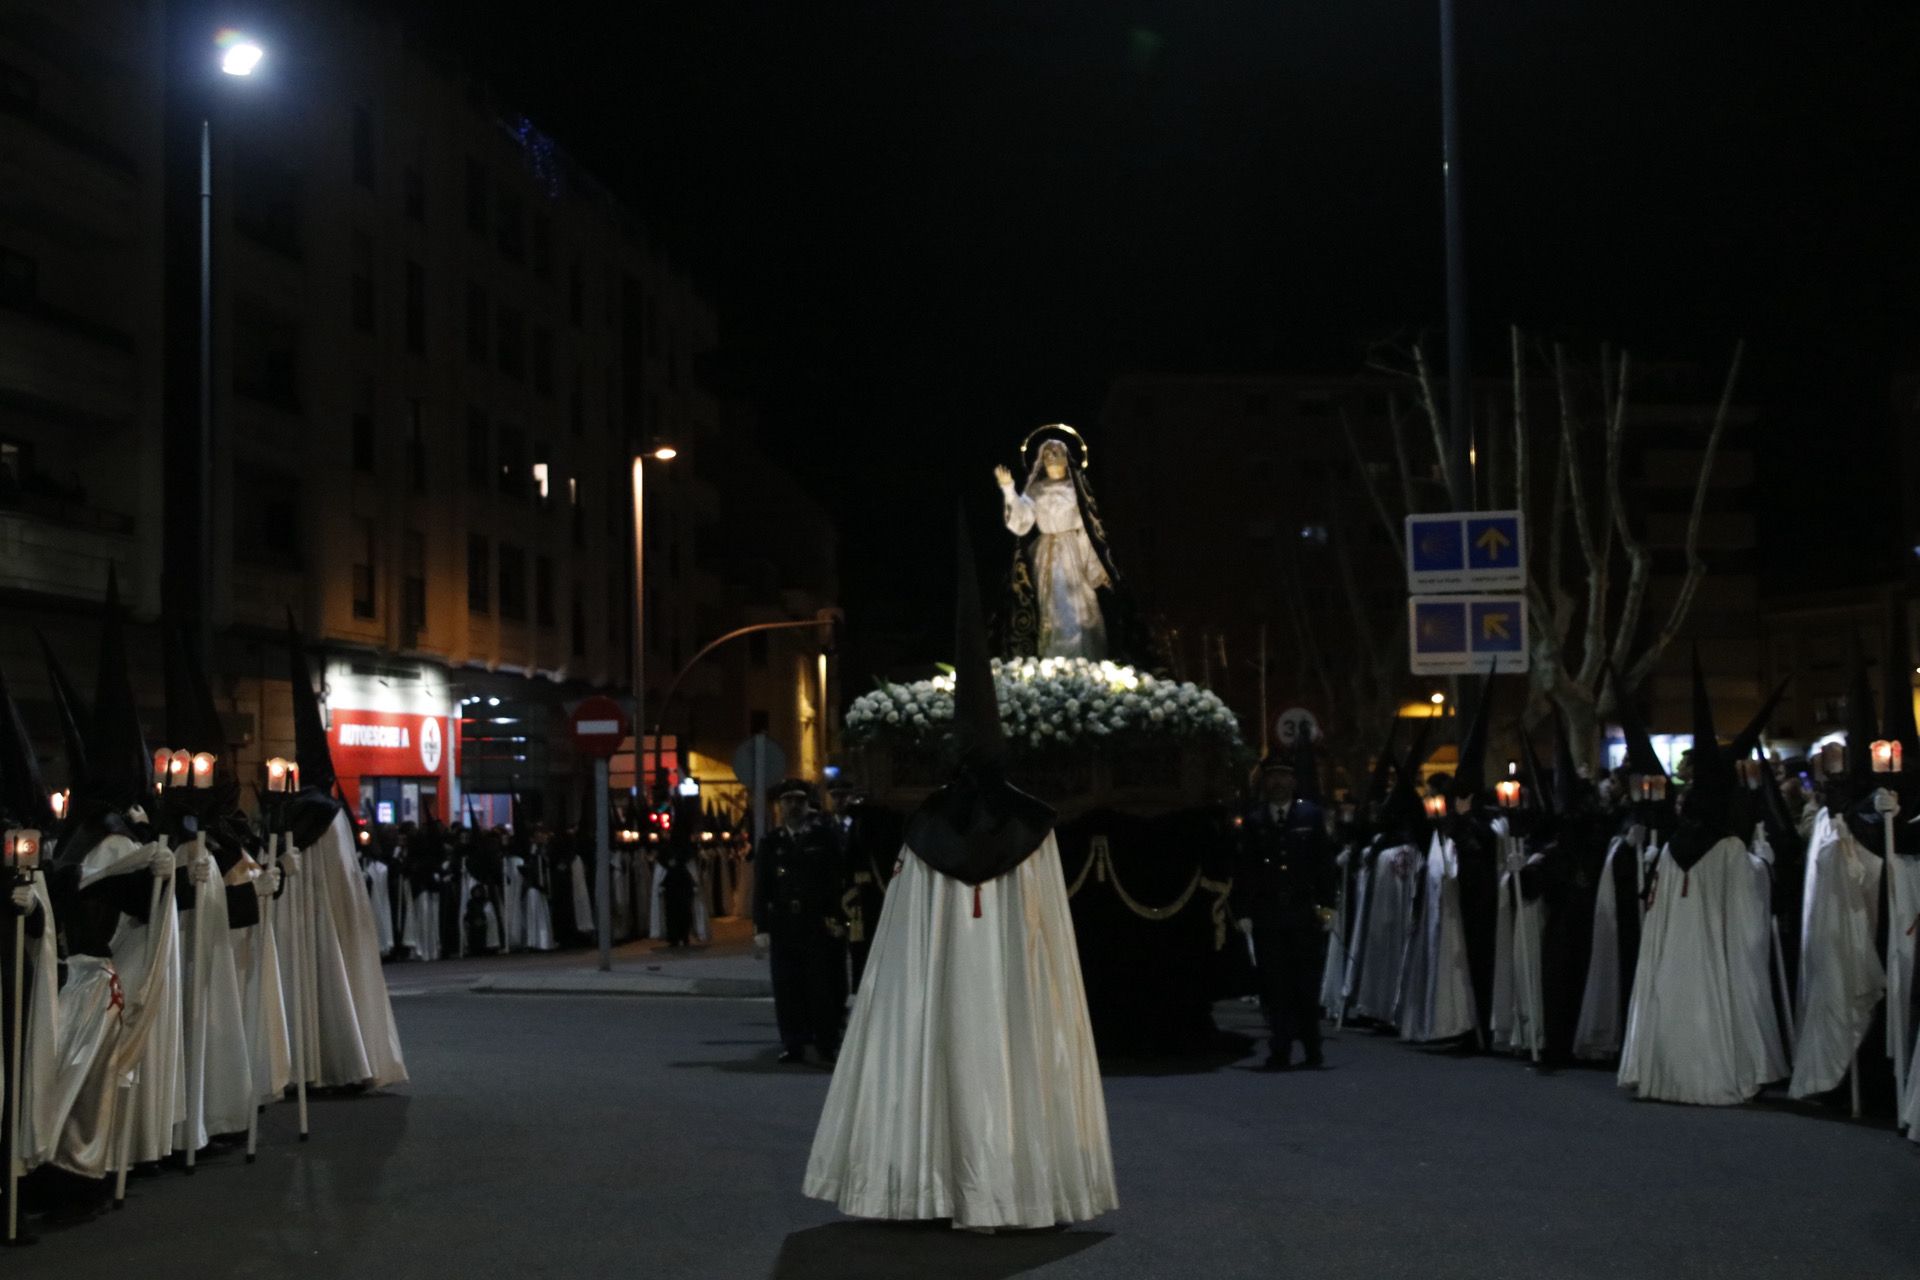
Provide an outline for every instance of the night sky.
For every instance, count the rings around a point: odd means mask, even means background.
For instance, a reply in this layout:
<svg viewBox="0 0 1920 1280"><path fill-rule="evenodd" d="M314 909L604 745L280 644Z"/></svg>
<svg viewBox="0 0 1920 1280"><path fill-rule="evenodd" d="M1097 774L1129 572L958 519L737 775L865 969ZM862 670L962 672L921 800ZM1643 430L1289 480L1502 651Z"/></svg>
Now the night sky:
<svg viewBox="0 0 1920 1280"><path fill-rule="evenodd" d="M1437 38L1434 0L1243 0L782 4L722 0L615 7L579 1L386 0L434 41L460 53L633 204L722 306L725 388L759 404L774 446L841 518L851 608L911 610L950 591L943 556L912 571L874 542L902 530L940 546L960 484L990 519L991 468L1033 424L1056 419L1092 424L1110 379L1130 370L1356 370L1370 340L1437 324L1442 301ZM1499 371L1507 322L1581 342L1613 337L1643 355L1723 364L1736 337L1750 340L1748 393L1767 407L1766 445L1801 506L1781 512L1772 563L1827 571L1832 560L1793 554L1808 524L1891 495L1858 459L1888 446L1887 375L1919 362L1920 219L1904 194L1920 142L1920 5L1757 6L1706 0L1466 3L1460 33L1471 308L1481 368Z"/></svg>

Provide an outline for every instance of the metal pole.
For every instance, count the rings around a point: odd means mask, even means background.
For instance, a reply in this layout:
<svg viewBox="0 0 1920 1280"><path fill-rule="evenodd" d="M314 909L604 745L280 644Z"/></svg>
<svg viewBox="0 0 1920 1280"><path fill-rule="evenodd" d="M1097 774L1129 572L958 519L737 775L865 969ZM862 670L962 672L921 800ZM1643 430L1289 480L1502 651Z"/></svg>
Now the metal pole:
<svg viewBox="0 0 1920 1280"><path fill-rule="evenodd" d="M212 415L212 290L211 286L212 202L212 167L210 118L203 116L200 134L200 245L199 313L198 514L197 546L198 578L195 594L198 650L203 669L212 670L212 617L210 580L212 565L212 480L213 444Z"/></svg>
<svg viewBox="0 0 1920 1280"><path fill-rule="evenodd" d="M1469 355L1461 186L1462 161L1459 135L1454 0L1439 0L1443 149L1446 302L1448 337L1448 457L1445 469L1455 510L1471 510L1475 505L1469 458L1471 427Z"/></svg>
<svg viewBox="0 0 1920 1280"><path fill-rule="evenodd" d="M596 840L596 893L595 910L599 955L599 969L603 972L611 971L611 870L609 800L609 769L607 760L602 756L594 761Z"/></svg>
<svg viewBox="0 0 1920 1280"><path fill-rule="evenodd" d="M765 800L767 788L765 748L768 740L766 733L758 733L753 737L752 822L754 848L757 852L766 833L767 819Z"/></svg>
<svg viewBox="0 0 1920 1280"><path fill-rule="evenodd" d="M632 462L632 492L634 527L634 602L632 647L633 715L635 787L642 802L643 813L650 811L651 793L645 758L646 733L645 692L644 458L636 455Z"/></svg>
<svg viewBox="0 0 1920 1280"><path fill-rule="evenodd" d="M24 1158L21 1152L21 1081L23 1024L25 915L14 914L14 929L11 1038L9 1074L7 1084L10 1091L7 1196L8 1206L7 1239L10 1244L18 1239L19 1180ZM30 871L19 883L32 884ZM51 927L51 921L43 919L43 928Z"/></svg>

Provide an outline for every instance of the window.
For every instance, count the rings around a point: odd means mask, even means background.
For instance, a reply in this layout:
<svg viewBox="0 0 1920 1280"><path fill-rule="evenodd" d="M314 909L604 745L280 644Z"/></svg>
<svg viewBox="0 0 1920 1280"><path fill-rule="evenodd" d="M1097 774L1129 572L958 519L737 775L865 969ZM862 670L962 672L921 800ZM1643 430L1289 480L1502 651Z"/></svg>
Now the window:
<svg viewBox="0 0 1920 1280"><path fill-rule="evenodd" d="M372 521L364 518L355 520L355 533L354 548L356 559L352 567L353 613L355 618L368 619L376 618L375 587L375 535Z"/></svg>
<svg viewBox="0 0 1920 1280"><path fill-rule="evenodd" d="M233 387L239 394L295 413L300 409L297 387L298 344L299 334L296 326L257 306L242 302L237 306L234 326Z"/></svg>
<svg viewBox="0 0 1920 1280"><path fill-rule="evenodd" d="M545 214L535 212L532 222L532 265L536 275L543 278L550 277L552 268L552 222Z"/></svg>
<svg viewBox="0 0 1920 1280"><path fill-rule="evenodd" d="M570 653L575 658L584 658L586 654L586 620L582 587L577 582L574 587L571 612L570 639Z"/></svg>
<svg viewBox="0 0 1920 1280"><path fill-rule="evenodd" d="M404 536L404 559L403 626L415 639L424 631L426 622L425 558L424 535L418 530L407 530Z"/></svg>
<svg viewBox="0 0 1920 1280"><path fill-rule="evenodd" d="M523 205L518 193L502 185L497 194L496 243L500 254L511 262L524 261L526 249L526 231Z"/></svg>
<svg viewBox="0 0 1920 1280"><path fill-rule="evenodd" d="M424 220L424 181L421 166L416 162L410 162L403 169L403 204L405 216L411 221L420 222Z"/></svg>
<svg viewBox="0 0 1920 1280"><path fill-rule="evenodd" d="M405 270L406 294L406 335L407 349L411 354L424 355L426 351L426 296L424 270L419 263L408 261Z"/></svg>
<svg viewBox="0 0 1920 1280"><path fill-rule="evenodd" d="M405 444L410 486L415 494L425 494L427 487L427 465L424 438L422 401L411 398L408 402L408 409Z"/></svg>
<svg viewBox="0 0 1920 1280"><path fill-rule="evenodd" d="M465 213L467 226L470 231L484 236L488 229L488 181L485 167L477 158L467 157L465 168Z"/></svg>
<svg viewBox="0 0 1920 1280"><path fill-rule="evenodd" d="M491 600L491 577L488 539L483 535L469 533L467 555L468 601L470 612L483 615L489 613Z"/></svg>
<svg viewBox="0 0 1920 1280"><path fill-rule="evenodd" d="M526 564L524 550L503 543L499 549L499 614L502 619L522 620L526 615Z"/></svg>
<svg viewBox="0 0 1920 1280"><path fill-rule="evenodd" d="M529 474L527 468L525 435L519 428L503 425L499 428L497 450L497 486L499 492L517 500L525 499L529 488Z"/></svg>
<svg viewBox="0 0 1920 1280"><path fill-rule="evenodd" d="M550 556L538 555L535 562L535 619L537 624L544 627L555 626L555 616L553 586L553 564Z"/></svg>
<svg viewBox="0 0 1920 1280"><path fill-rule="evenodd" d="M570 265L569 280L569 315L571 324L575 327L582 327L584 322L584 284L581 264L576 260Z"/></svg>
<svg viewBox="0 0 1920 1280"><path fill-rule="evenodd" d="M351 443L353 470L365 474L373 474L377 471L374 395L373 382L363 377L359 382L351 420Z"/></svg>
<svg viewBox="0 0 1920 1280"><path fill-rule="evenodd" d="M470 360L484 364L488 362L491 356L488 328L489 311L487 294L484 288L471 280L467 285L466 324L466 337L467 353Z"/></svg>
<svg viewBox="0 0 1920 1280"><path fill-rule="evenodd" d="M554 336L551 330L542 325L534 325L532 331L532 368L534 389L541 394L552 395L554 388L553 368L554 362Z"/></svg>
<svg viewBox="0 0 1920 1280"><path fill-rule="evenodd" d="M523 313L516 309L503 307L499 309L496 357L497 366L501 372L516 378L525 377L525 330Z"/></svg>
<svg viewBox="0 0 1920 1280"><path fill-rule="evenodd" d="M375 328L374 248L372 238L367 232L356 229L352 234L350 297L351 324L357 332L372 334Z"/></svg>
<svg viewBox="0 0 1920 1280"><path fill-rule="evenodd" d="M374 123L371 109L365 106L357 105L352 108L352 165L354 182L371 190L375 181L375 165Z"/></svg>
<svg viewBox="0 0 1920 1280"><path fill-rule="evenodd" d="M466 460L469 489L483 492L491 487L492 475L489 454L490 433L488 420L484 410L471 406L468 411Z"/></svg>
<svg viewBox="0 0 1920 1280"><path fill-rule="evenodd" d="M30 304L37 299L37 261L33 258L0 245L0 304Z"/></svg>

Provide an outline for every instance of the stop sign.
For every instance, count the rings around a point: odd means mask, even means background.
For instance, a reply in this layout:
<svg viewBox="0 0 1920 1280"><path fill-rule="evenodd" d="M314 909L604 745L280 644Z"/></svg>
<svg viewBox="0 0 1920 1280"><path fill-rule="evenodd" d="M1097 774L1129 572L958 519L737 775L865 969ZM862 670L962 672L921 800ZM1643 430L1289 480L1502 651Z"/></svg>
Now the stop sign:
<svg viewBox="0 0 1920 1280"><path fill-rule="evenodd" d="M571 732L577 748L588 756L601 759L610 758L620 747L628 732L628 722L623 709L612 699L602 696L594 696L586 699L576 706L570 717Z"/></svg>

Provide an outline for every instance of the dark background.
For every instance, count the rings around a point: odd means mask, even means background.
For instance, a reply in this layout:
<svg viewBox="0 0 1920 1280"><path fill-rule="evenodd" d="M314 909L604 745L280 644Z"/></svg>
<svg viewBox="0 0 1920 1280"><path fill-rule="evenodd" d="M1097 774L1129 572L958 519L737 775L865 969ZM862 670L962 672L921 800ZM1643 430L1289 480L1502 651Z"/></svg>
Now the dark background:
<svg viewBox="0 0 1920 1280"><path fill-rule="evenodd" d="M854 631L911 632L951 597L946 547L955 495L965 492L986 550L994 501L988 472L1033 425L1059 418L1093 428L1109 379L1123 371L1358 370L1370 341L1439 324L1442 280L1436 3L1431 0L1241 0L780 4L730 0L609 6L581 1L383 0L430 43L468 61L628 199L722 307L722 388L758 404L773 444L839 517ZM1613 338L1640 356L1723 365L1737 337L1750 342L1743 395L1762 406L1770 495L1766 556L1779 591L1889 573L1896 551L1861 519L1893 503L1888 375L1913 364L1920 233L1906 189L1920 144L1920 5L1750 6L1709 1L1513 0L1462 6L1460 45L1469 283L1477 369L1500 372L1508 322L1579 343ZM1834 523L1865 534L1848 555L1808 532ZM1203 440L1175 442L1177 465L1214 465Z"/></svg>

